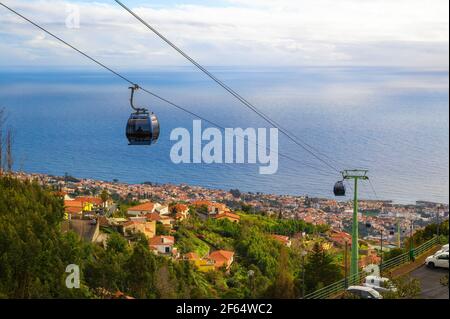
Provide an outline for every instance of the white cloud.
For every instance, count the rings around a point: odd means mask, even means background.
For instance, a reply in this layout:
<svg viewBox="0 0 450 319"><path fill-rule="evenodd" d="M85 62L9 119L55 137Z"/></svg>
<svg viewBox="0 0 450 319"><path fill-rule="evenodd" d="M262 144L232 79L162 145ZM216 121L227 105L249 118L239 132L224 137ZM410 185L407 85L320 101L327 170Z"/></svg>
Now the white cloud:
<svg viewBox="0 0 450 319"><path fill-rule="evenodd" d="M306 1L292 0L230 0L228 6L186 5L163 7L135 7L136 12L205 65L388 65L399 66L448 68L449 0L424 1L420 0L313 0ZM111 3L91 2L77 3L80 7L81 29L69 29L65 27L66 5L76 3L71 1L46 0L30 1L4 1L10 6L46 27L56 34L105 62L125 68L144 67L154 65L184 65L185 61L141 25L119 6ZM0 65L24 65L38 62L47 65L88 65L81 57L76 57L38 30L8 13L0 6L0 36L3 49L0 53ZM24 53L18 55L21 49Z"/></svg>

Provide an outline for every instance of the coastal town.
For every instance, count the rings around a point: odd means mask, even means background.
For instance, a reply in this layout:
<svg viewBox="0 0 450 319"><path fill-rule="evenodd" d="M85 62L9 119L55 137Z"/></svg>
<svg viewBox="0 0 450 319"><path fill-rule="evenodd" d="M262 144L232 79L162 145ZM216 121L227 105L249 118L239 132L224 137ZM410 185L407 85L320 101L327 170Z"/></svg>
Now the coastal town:
<svg viewBox="0 0 450 319"><path fill-rule="evenodd" d="M256 193L242 193L237 189L228 191L185 185L156 184L147 182L140 184L128 184L117 181L108 182L90 179L78 179L68 175L62 176L53 176L42 174L15 173L16 179L33 181L51 189L64 200L66 227L74 231L86 240L104 244L108 236L108 229L119 230L125 238L131 239L138 233L143 234L148 241L149 248L157 254L190 260L202 271L217 269L229 269L233 262L234 252L225 250L210 250L202 257L195 252L179 253L174 235L177 223L189 218L193 207L199 218L226 219L234 223L240 223L240 212L270 216L286 219L302 220L313 225L327 225L331 231L326 239L328 247L341 247L351 242L352 202L321 198L311 198L306 196L279 195ZM381 232L385 236L384 243L386 248L400 246L403 239L429 224L448 219L449 209L448 204L421 202L407 205L395 204L390 201L360 200L359 205L360 239L370 242L373 249L379 244ZM272 233L272 238L290 248L292 238ZM361 261L362 265L378 262L374 250L368 249L366 259Z"/></svg>

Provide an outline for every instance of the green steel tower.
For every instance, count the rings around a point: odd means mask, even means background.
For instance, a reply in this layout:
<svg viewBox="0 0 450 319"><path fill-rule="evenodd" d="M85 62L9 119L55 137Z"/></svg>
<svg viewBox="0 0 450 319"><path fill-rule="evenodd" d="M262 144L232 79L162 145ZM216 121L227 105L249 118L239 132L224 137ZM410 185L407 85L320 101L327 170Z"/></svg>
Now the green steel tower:
<svg viewBox="0 0 450 319"><path fill-rule="evenodd" d="M342 172L342 174L344 179L349 180L354 179L354 197L353 210L352 233L351 260L350 271L350 277L353 279L357 277L359 270L358 264L359 258L358 232L359 225L358 220L358 180L367 180L369 179L367 175L368 170L346 170Z"/></svg>

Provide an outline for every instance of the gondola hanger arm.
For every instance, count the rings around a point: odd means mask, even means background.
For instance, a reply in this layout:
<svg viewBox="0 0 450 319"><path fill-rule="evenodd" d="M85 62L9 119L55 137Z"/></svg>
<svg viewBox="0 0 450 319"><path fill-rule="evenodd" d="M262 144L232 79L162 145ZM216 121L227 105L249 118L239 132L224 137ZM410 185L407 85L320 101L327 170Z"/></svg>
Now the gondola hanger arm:
<svg viewBox="0 0 450 319"><path fill-rule="evenodd" d="M131 104L132 109L133 109L138 112L145 112L148 111L144 108L135 107L134 104L134 95L135 91L139 89L140 88L139 85L135 84L132 86L128 88L131 89L130 106Z"/></svg>

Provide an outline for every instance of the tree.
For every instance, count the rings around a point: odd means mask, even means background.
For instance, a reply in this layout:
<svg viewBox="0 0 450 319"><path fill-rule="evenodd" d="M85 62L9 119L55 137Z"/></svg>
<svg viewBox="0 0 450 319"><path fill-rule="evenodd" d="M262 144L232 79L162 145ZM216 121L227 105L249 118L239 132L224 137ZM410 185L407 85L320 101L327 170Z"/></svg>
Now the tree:
<svg viewBox="0 0 450 319"><path fill-rule="evenodd" d="M294 278L290 270L289 260L288 256L288 252L286 248L282 247L279 260L276 278L272 286L268 289L268 293L269 297L277 299L290 299L295 298L294 282Z"/></svg>
<svg viewBox="0 0 450 319"><path fill-rule="evenodd" d="M307 261L305 267L306 276L305 277L306 293L314 291L339 280L342 276L340 268L335 262L333 256L325 251L320 243L316 242L313 247L312 251L308 254Z"/></svg>
<svg viewBox="0 0 450 319"><path fill-rule="evenodd" d="M103 207L107 206L106 205L106 203L110 197L110 196L107 190L105 189L103 189L100 195L100 197L103 203Z"/></svg>
<svg viewBox="0 0 450 319"><path fill-rule="evenodd" d="M155 298L155 273L157 268L156 265L156 256L148 250L148 248L138 243L134 248L132 254L126 263L127 275L127 287L130 294L135 297L143 299L148 298Z"/></svg>
<svg viewBox="0 0 450 319"><path fill-rule="evenodd" d="M76 235L70 232L62 234L60 230L60 225L64 215L63 202L50 192L43 189L38 185L27 182L21 182L10 177L0 177L0 295L10 298L57 298L84 297L88 296L87 289L83 283L80 289L68 289L65 284L66 272L66 267L71 264L79 265L81 269L85 258L85 246Z"/></svg>
<svg viewBox="0 0 450 319"><path fill-rule="evenodd" d="M109 235L106 246L107 247L107 251L111 251L117 253L124 253L126 252L128 248L128 244L125 238L124 238L118 233L114 232Z"/></svg>

